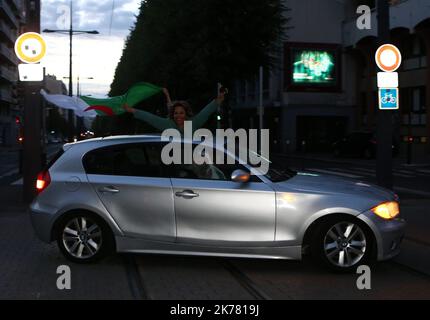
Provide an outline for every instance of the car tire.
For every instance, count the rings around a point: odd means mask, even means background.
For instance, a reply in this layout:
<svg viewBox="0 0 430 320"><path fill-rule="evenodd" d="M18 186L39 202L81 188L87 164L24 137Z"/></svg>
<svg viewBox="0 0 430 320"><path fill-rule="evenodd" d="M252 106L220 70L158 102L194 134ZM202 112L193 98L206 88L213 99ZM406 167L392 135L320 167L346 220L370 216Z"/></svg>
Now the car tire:
<svg viewBox="0 0 430 320"><path fill-rule="evenodd" d="M343 216L327 220L318 227L311 242L311 255L318 263L333 271L349 273L356 272L358 266L370 263L372 259L374 247L374 243L373 236L365 224L360 221L352 217Z"/></svg>
<svg viewBox="0 0 430 320"><path fill-rule="evenodd" d="M110 229L104 221L95 215L85 212L68 215L62 219L58 225L56 237L58 246L60 250L67 259L73 262L83 264L96 262L111 254L114 248L114 238Z"/></svg>

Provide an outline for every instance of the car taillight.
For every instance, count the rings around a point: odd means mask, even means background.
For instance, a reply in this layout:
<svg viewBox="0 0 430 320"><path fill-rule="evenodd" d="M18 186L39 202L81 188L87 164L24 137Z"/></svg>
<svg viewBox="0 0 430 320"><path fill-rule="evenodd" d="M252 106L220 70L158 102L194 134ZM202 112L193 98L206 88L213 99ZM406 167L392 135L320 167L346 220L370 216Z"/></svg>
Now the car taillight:
<svg viewBox="0 0 430 320"><path fill-rule="evenodd" d="M46 189L49 185L51 181L51 179L50 175L48 171L44 171L44 172L39 173L36 183L36 188L39 193Z"/></svg>

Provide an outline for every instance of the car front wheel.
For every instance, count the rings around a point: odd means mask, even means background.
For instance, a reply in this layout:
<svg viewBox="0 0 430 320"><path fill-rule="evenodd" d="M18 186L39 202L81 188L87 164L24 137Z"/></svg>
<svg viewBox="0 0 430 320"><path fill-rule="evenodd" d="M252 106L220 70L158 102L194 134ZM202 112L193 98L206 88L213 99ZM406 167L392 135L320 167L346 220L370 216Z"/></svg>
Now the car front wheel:
<svg viewBox="0 0 430 320"><path fill-rule="evenodd" d="M57 243L61 251L69 261L79 263L89 263L97 261L104 257L111 252L113 243L111 233L109 229L101 219L85 213L81 213L77 214L74 214L62 220L59 226L57 236Z"/></svg>
<svg viewBox="0 0 430 320"><path fill-rule="evenodd" d="M313 256L332 270L344 272L354 272L358 266L368 263L371 257L371 254L373 242L370 234L362 224L350 218L332 220L322 225L319 229L314 239L312 246Z"/></svg>

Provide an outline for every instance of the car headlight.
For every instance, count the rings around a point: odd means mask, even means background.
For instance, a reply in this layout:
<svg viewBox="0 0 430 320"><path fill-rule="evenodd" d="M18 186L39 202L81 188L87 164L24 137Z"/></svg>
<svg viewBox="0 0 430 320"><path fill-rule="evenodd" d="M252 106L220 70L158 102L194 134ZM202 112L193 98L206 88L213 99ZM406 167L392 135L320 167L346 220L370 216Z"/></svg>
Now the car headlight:
<svg viewBox="0 0 430 320"><path fill-rule="evenodd" d="M400 211L398 202L393 201L391 202L386 202L379 205L371 209L371 211L380 217L384 219L389 220L393 219L399 215Z"/></svg>

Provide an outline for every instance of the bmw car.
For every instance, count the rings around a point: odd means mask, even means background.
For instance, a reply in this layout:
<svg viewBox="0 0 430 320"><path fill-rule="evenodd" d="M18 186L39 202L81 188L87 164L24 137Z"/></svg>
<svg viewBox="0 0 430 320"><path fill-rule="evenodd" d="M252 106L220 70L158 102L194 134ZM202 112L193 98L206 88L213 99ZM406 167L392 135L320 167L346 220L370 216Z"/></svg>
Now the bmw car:
<svg viewBox="0 0 430 320"><path fill-rule="evenodd" d="M299 260L310 255L314 261L338 271L351 271L371 261L386 260L398 255L405 230L405 221L400 217L398 196L391 191L363 182L324 175L293 171L270 162L268 171L261 174L245 161L236 161L232 164L165 164L161 155L166 143L160 136L119 136L121 137L98 138L65 145L37 178L38 195L29 208L34 229L39 238L48 243L56 241L60 250L69 260L79 263L95 262L113 252L187 255L250 258L287 259ZM182 144L189 144L194 148L195 142L181 140ZM229 157L236 157L225 150L219 150Z"/></svg>

